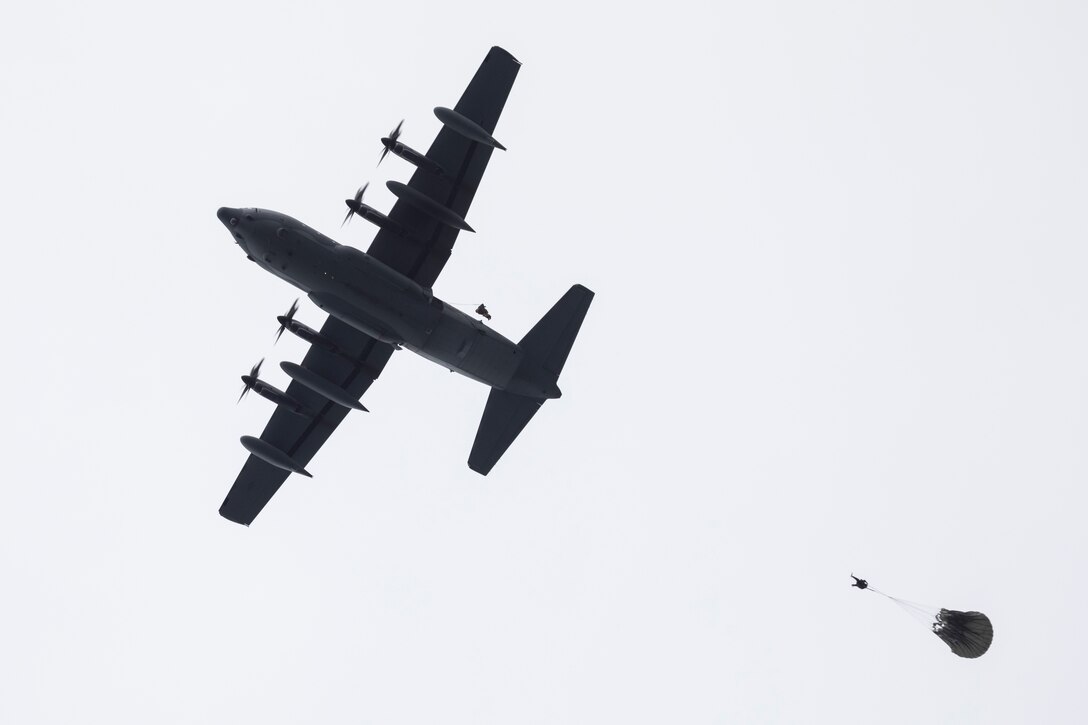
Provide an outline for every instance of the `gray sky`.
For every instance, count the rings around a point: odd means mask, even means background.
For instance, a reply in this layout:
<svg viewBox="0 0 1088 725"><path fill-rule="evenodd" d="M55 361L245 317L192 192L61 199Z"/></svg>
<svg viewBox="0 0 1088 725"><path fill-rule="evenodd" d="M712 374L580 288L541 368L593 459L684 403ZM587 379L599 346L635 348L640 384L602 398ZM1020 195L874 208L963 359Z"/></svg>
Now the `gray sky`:
<svg viewBox="0 0 1088 725"><path fill-rule="evenodd" d="M398 723L1073 722L1084 712L1085 490L1088 420L1084 199L1088 189L1088 11L1082 3L671 3L649 10L558 2L516 12L509 3L189 3L170 6L38 2L9 11L0 31L0 190L6 212L5 482L1 515L0 721L16 723ZM302 342L272 336L295 291L246 262L214 215L219 205L272 207L364 249L373 230L359 221L340 233L344 198L366 179L379 209L393 203L380 181L409 178L410 167L393 157L375 171L382 136L405 117L405 142L425 149L439 128L430 108L454 103L491 44L503 45L524 63L495 136L511 150L494 156L452 260L434 290L446 300L488 303L497 329L516 340L575 281L598 293L561 381L565 398L548 404L486 480L465 466L487 390L408 353L398 353L366 398L371 415L352 414L310 465L314 480L291 479L249 530L224 521L215 512L246 456L237 437L260 432L272 406L254 395L236 407L239 378L258 358L301 360ZM847 587L851 570L900 597L990 614L997 637L981 660L962 660L891 603ZM299 318L315 326L323 317L305 301Z"/></svg>

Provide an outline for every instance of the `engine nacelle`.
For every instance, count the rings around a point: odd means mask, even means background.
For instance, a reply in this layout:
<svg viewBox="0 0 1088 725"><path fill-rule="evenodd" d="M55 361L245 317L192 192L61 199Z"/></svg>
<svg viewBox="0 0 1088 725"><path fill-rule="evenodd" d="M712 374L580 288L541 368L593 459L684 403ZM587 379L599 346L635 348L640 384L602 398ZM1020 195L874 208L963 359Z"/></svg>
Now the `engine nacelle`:
<svg viewBox="0 0 1088 725"><path fill-rule="evenodd" d="M284 326L286 330L308 343L317 346L337 355L342 352L337 344L327 338L317 331L302 323L294 320L288 320L282 317L279 320Z"/></svg>
<svg viewBox="0 0 1088 725"><path fill-rule="evenodd" d="M365 204L359 202L353 199L345 200L346 205L355 213L369 222L380 228L389 230L401 236L407 236L407 231L398 223L389 218L388 216Z"/></svg>
<svg viewBox="0 0 1088 725"><path fill-rule="evenodd" d="M260 379L249 376L242 376L243 382L254 392L261 397L298 415L309 417L309 414L303 404L285 392Z"/></svg>
<svg viewBox="0 0 1088 725"><path fill-rule="evenodd" d="M400 142L396 142L389 147L393 154L403 159L416 167L430 172L444 178L451 178L444 168L434 161L418 151Z"/></svg>

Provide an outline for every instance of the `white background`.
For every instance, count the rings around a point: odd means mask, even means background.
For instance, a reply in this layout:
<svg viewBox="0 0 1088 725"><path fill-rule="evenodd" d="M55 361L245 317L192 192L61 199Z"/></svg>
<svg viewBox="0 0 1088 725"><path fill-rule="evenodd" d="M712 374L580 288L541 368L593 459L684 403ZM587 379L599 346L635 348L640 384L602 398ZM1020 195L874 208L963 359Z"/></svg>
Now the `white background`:
<svg viewBox="0 0 1088 725"><path fill-rule="evenodd" d="M1082 2L664 4L658 5L459 3L38 3L9 8L0 27L4 304L4 472L0 513L0 721L7 723L917 723L1076 722L1083 717L1086 419L1085 238L1088 18ZM375 171L381 136L406 117L404 141L424 150L439 128L431 107L453 105L492 44L504 46L524 63L495 135L511 150L495 154L450 263L434 290L447 301L489 304L498 330L517 340L574 281L598 292L562 379L563 400L548 403L487 479L465 467L487 390L406 352L396 354L380 380L310 465L314 480L292 477L249 530L220 519L216 510L246 457L237 437L260 432L273 407L255 395L236 407L240 376L262 355L270 383L287 383L275 362L302 359L302 342L272 335L296 291L246 261L214 214L219 205L275 208L364 249L374 230L359 220L341 232L342 200L368 178L376 207L393 203L381 181L408 178L411 167L393 156ZM997 633L989 654L964 661L889 601L848 587L851 570L899 597L990 614ZM307 301L299 318L316 327L323 318Z"/></svg>

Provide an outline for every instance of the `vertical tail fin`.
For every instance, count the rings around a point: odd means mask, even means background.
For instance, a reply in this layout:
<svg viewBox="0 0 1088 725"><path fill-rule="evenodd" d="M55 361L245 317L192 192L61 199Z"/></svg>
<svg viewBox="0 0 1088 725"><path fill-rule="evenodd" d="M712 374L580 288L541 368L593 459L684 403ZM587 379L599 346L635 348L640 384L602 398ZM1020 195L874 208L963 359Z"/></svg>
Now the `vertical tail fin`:
<svg viewBox="0 0 1088 725"><path fill-rule="evenodd" d="M545 388L550 387L559 392L555 386L595 293L580 285L574 285L526 335L519 344L525 355L520 374L539 380ZM547 398L522 395L496 389L491 390L469 458L469 468L486 476L539 409Z"/></svg>
<svg viewBox="0 0 1088 725"><path fill-rule="evenodd" d="M526 335L518 344L524 351L528 361L539 361L540 366L557 379L562 370L595 293L576 283Z"/></svg>

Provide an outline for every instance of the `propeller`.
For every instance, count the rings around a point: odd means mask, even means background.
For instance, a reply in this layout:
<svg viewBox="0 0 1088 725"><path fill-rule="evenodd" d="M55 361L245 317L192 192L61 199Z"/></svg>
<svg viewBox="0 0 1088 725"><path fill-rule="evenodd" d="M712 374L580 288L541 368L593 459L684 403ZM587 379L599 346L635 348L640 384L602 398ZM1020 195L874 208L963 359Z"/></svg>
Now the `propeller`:
<svg viewBox="0 0 1088 725"><path fill-rule="evenodd" d="M276 335L275 342L279 340L286 328L288 323L292 321L295 314L299 307L299 299L297 297L286 314L278 318L281 323Z"/></svg>
<svg viewBox="0 0 1088 725"><path fill-rule="evenodd" d="M346 200L345 202L349 209L349 210L342 223L342 228L356 213L356 209L361 203L366 190L369 186L369 182L367 182L357 190L353 200Z"/></svg>
<svg viewBox="0 0 1088 725"><path fill-rule="evenodd" d="M260 368L263 363L264 357L259 362L252 367L248 376L241 376L244 383L244 388L237 402L240 402L252 388L259 375Z"/></svg>
<svg viewBox="0 0 1088 725"><path fill-rule="evenodd" d="M379 166L389 152L392 145L396 143L401 133L401 129L404 122L403 118L397 125L387 138L383 140L384 149L380 157L378 164Z"/></svg>

